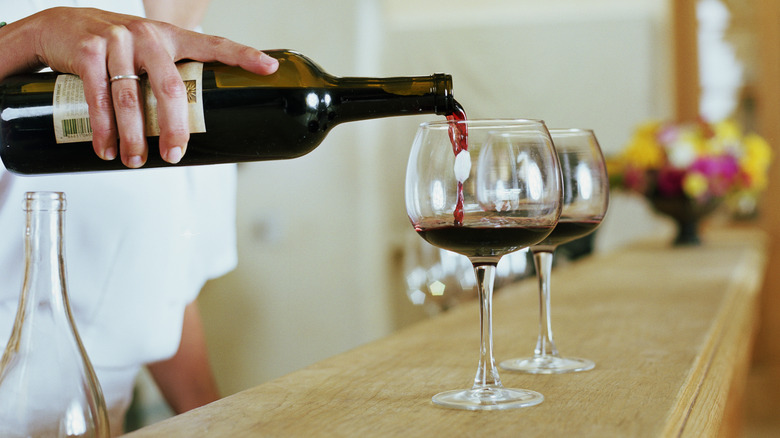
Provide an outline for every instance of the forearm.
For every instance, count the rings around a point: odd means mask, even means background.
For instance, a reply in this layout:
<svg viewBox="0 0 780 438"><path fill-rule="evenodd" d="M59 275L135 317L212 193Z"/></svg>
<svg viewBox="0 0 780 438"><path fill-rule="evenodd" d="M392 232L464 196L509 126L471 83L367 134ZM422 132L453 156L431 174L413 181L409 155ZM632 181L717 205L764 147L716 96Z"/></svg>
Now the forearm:
<svg viewBox="0 0 780 438"><path fill-rule="evenodd" d="M210 364L205 339L205 334L196 301L186 307L184 318L181 343L178 351L172 358L151 364L147 367L169 405L178 414L209 403L218 399L219 395Z"/></svg>
<svg viewBox="0 0 780 438"><path fill-rule="evenodd" d="M35 21L35 15L21 20L7 24L0 29L0 80L9 76L23 72L37 70L44 66L41 61L36 55L35 44L36 40Z"/></svg>

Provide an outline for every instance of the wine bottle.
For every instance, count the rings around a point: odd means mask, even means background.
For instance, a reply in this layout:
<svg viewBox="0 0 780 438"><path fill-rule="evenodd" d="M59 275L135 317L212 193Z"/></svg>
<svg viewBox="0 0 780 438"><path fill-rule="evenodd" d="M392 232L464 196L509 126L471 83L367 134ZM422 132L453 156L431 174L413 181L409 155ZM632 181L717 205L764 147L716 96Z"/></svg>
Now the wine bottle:
<svg viewBox="0 0 780 438"><path fill-rule="evenodd" d="M288 159L304 155L318 146L332 128L340 123L385 117L420 114L449 115L455 108L451 75L437 74L429 76L381 78L336 77L325 72L315 63L301 54L285 50L265 51L280 61L278 71L268 76L255 75L239 68L216 63L186 63L180 68L189 96L191 135L186 153L178 165L194 165ZM91 132L81 82L77 77L50 72L38 72L10 77L0 83L0 157L8 170L22 174L42 174L126 169L119 159L104 161L94 153L91 142ZM149 154L144 168L170 166L159 155L154 102L146 78L142 78Z"/></svg>

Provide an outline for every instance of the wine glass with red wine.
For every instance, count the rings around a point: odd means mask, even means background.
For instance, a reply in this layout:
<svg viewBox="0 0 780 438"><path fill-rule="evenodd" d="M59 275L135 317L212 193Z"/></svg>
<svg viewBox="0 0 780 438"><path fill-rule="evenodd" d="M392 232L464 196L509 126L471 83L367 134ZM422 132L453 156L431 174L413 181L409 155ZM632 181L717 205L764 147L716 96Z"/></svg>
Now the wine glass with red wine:
<svg viewBox="0 0 780 438"><path fill-rule="evenodd" d="M550 279L554 253L558 246L589 234L598 227L607 211L609 192L609 186L604 159L596 137L592 131L580 129L551 129L550 132L557 150L563 182L563 199L562 212L558 223L550 235L543 241L531 247L539 283L540 309L539 335L533 356L506 360L499 365L504 369L539 374L554 374L589 370L595 367L594 362L587 359L561 356L553 340L550 306Z"/></svg>
<svg viewBox="0 0 780 438"><path fill-rule="evenodd" d="M536 244L545 238L555 228L561 209L561 182L557 157L548 131L543 121L527 120L451 120L421 124L419 128L409 158L406 179L406 209L415 231L424 239L435 246L467 256L470 260L476 276L480 308L481 336L480 360L472 388L442 392L433 397L433 403L446 407L473 410L495 410L531 406L543 402L544 396L531 390L506 388L502 385L493 355L492 320L492 295L497 263L503 255Z"/></svg>

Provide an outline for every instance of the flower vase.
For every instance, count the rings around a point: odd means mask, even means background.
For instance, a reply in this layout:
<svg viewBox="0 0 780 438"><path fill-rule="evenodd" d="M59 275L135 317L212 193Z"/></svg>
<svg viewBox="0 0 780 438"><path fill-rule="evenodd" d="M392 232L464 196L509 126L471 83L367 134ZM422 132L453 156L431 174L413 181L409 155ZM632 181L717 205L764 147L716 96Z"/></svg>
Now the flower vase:
<svg viewBox="0 0 780 438"><path fill-rule="evenodd" d="M701 201L683 196L666 197L657 195L648 197L653 207L656 211L669 217L674 220L677 228L677 234L673 243L674 246L693 246L701 244L700 231L700 222L719 207L720 202L720 198L711 198L705 201Z"/></svg>

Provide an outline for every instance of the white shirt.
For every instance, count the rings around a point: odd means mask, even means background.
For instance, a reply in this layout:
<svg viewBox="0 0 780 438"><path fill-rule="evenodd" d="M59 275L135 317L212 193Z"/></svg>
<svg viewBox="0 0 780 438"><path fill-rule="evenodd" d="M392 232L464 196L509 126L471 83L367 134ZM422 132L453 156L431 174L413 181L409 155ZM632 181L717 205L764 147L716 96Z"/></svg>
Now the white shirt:
<svg viewBox="0 0 780 438"><path fill-rule="evenodd" d="M80 335L100 381L110 413L113 430L120 424L131 399L135 377L143 364L168 358L177 351L180 339L184 307L195 298L206 281L231 271L236 265L235 206L236 174L234 165L209 166L140 170L30 177L13 175L0 166L0 289L0 345L5 346L14 322L24 267L23 237L24 229L23 194L28 191L47 190L65 192L67 199L65 247L70 302ZM56 6L89 6L143 16L142 1L81 0L69 1L19 0L0 0L1 19L9 22L45 8Z"/></svg>

